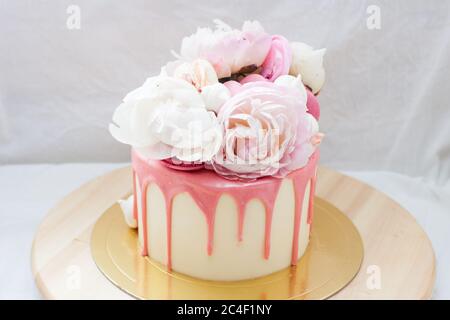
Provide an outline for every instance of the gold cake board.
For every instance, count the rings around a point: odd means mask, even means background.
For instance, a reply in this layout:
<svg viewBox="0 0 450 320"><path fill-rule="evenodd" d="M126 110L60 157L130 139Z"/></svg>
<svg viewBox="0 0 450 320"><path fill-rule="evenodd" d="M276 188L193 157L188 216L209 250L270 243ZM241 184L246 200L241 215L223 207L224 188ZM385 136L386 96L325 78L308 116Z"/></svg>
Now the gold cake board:
<svg viewBox="0 0 450 320"><path fill-rule="evenodd" d="M297 299L324 299L335 293L349 283L358 272L363 258L363 245L359 233L348 218L328 202L316 197L314 204L314 223L308 248L296 267L290 267L270 275L249 280L227 282L201 280L174 272L167 272L164 266L139 255L137 231L128 227L124 221L120 206L116 204L107 210L97 222L92 233L91 250L95 262L106 277L123 290L140 299Z"/></svg>
<svg viewBox="0 0 450 320"><path fill-rule="evenodd" d="M408 212L387 196L363 183L332 170L320 167L318 173L318 182L315 195L327 201L318 201L320 205L335 207L342 212L351 220L361 236L364 247L364 257L359 272L343 289L332 295L329 299L427 299L431 297L435 277L434 254L430 241L415 220ZM110 172L87 183L64 198L46 217L36 233L32 251L32 269L38 287L44 298L53 299L133 299L133 297L113 284L98 268L92 256L91 247L91 238L94 226L101 216L120 198L131 191L131 168L127 167ZM257 291L263 294L259 298L287 298L290 292L300 292L303 284L297 278L289 283L283 281L291 279L295 272L302 272L300 267L306 260L302 259L295 271L290 268L269 276L280 283L284 296L270 297L267 291L259 289L264 287L264 283L256 283ZM143 266L153 268L154 273L173 283L173 278L180 284L187 283L187 278L181 275L169 276L157 265L146 260ZM322 219L327 219L327 215L319 213L315 218L311 245L313 249L316 224ZM327 295L294 294L291 298L320 298ZM143 297L151 292L144 285L140 292ZM119 218L109 211L110 216L106 215L101 218ZM266 276L249 282L267 281ZM225 285L227 291L230 286L243 284L234 283ZM168 290L164 298L182 298L168 295ZM317 281L319 287L326 287L323 282Z"/></svg>

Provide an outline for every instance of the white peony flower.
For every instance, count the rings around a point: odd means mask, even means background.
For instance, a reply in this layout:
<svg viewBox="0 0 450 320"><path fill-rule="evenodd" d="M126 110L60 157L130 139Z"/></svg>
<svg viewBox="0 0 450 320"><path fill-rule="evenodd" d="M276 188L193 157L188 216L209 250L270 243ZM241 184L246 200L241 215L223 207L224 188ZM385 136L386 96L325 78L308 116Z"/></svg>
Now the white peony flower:
<svg viewBox="0 0 450 320"><path fill-rule="evenodd" d="M207 61L202 59L198 59L191 62L183 62L179 60L167 63L161 70L161 75L169 76L185 80L193 85L201 94L202 99L203 99L207 110L213 111L217 114L220 108L230 96L230 92L223 84L218 82L218 78L213 66Z"/></svg>
<svg viewBox="0 0 450 320"><path fill-rule="evenodd" d="M296 76L296 77L289 75L282 75L277 78L274 82L276 84L280 86L289 87L296 89L300 97L301 101L307 101L307 94L306 89L302 81L301 75Z"/></svg>
<svg viewBox="0 0 450 320"><path fill-rule="evenodd" d="M292 62L289 72L289 74L296 76L301 75L304 84L311 88L312 91L315 95L322 87L325 80L325 71L323 67L323 57L327 49L321 49L315 50L310 46L306 44L298 42L292 42L291 45L293 55Z"/></svg>
<svg viewBox="0 0 450 320"><path fill-rule="evenodd" d="M215 112L217 115L221 107L231 96L230 92L227 87L221 83L217 83L213 85L206 86L202 89L201 94L207 109L214 112Z"/></svg>
<svg viewBox="0 0 450 320"><path fill-rule="evenodd" d="M219 150L222 138L220 126L214 113L207 110L201 95L194 86L184 80L165 76L158 76L147 79L141 87L131 92L125 97L123 102L116 110L113 116L113 123L109 127L110 133L120 142L131 145L145 157L153 159L165 159L175 157L182 161L201 162L210 160Z"/></svg>
<svg viewBox="0 0 450 320"><path fill-rule="evenodd" d="M196 33L190 36L183 38L181 47L180 54L176 54L180 60L191 61L199 58L208 60L213 66L216 71L219 78L228 77L232 74L239 72L244 67L253 65L257 67L261 66L265 59L270 49L271 43L271 38L257 21L246 21L243 25L242 30L232 29L231 27L219 20L214 20L216 27L215 31L209 28L198 28Z"/></svg>

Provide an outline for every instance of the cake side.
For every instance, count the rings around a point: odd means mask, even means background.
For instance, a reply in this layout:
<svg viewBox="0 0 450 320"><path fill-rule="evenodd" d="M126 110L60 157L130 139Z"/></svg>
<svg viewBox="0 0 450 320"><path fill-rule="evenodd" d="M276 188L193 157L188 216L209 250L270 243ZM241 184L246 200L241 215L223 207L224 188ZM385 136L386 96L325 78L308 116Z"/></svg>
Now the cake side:
<svg viewBox="0 0 450 320"><path fill-rule="evenodd" d="M306 249L311 225L319 146L324 136L319 130L320 107L317 98L325 79L323 64L325 49L317 49L300 42L291 42L282 36L268 34L258 21L245 21L241 29L235 29L221 21L214 20L215 28L198 28L194 34L183 38L179 53L172 52L176 59L165 64L158 75L147 78L143 85L127 94L114 113L109 129L115 139L132 147L133 184L134 196L120 202L125 215L125 221L132 227L137 227L142 255L148 256L173 270L199 278L214 280L239 280L259 277L296 264Z"/></svg>
<svg viewBox="0 0 450 320"><path fill-rule="evenodd" d="M270 178L260 179L251 183L247 182L226 180L208 170L194 173L181 172L168 168L157 161L147 161L134 150L132 157L135 189L135 215L138 221L139 237L142 253L163 264L169 269L199 278L210 280L240 280L254 278L272 273L296 263L306 249L309 239L309 231L312 220L313 198L319 152L315 153L304 168L294 171L284 179Z"/></svg>

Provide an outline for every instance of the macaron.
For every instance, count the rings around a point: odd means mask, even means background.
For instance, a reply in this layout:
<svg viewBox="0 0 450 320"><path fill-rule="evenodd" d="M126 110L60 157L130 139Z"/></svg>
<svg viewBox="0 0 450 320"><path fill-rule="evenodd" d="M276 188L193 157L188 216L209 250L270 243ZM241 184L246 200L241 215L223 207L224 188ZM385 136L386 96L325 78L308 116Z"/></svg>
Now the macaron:
<svg viewBox="0 0 450 320"><path fill-rule="evenodd" d="M320 117L320 106L316 96L307 88L306 90L307 92L307 101L306 105L308 110L307 112L314 116L314 118L318 121Z"/></svg>
<svg viewBox="0 0 450 320"><path fill-rule="evenodd" d="M165 159L160 162L165 166L175 170L184 171L192 171L199 170L204 168L204 164L202 163L183 162L177 159L173 160L172 158L168 158L170 159Z"/></svg>

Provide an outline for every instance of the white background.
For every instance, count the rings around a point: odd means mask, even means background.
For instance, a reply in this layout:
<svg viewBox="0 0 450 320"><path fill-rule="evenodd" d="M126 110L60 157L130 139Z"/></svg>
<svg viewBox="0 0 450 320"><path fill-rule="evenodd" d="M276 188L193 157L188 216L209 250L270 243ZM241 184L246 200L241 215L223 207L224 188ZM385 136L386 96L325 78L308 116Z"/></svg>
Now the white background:
<svg viewBox="0 0 450 320"><path fill-rule="evenodd" d="M82 166L67 167L43 166L32 167L34 163L101 162L129 162L129 148L113 140L106 129L113 111L127 92L142 84L145 78L159 72L160 66L171 59L170 49L178 50L182 37L194 32L197 26L212 26L212 19L218 18L238 28L245 19L258 19L269 33L283 35L293 41L302 41L314 46L328 48L325 60L327 79L319 97L322 109L321 129L326 135L321 151L321 163L340 170L350 171L386 192L414 214L432 239L438 257L438 269L449 265L450 256L443 251L448 243L450 184L450 43L450 1L359 1L275 1L271 0L237 1L120 1L116 0L26 1L0 0L0 165L0 196L4 209L0 210L1 226L9 232L0 232L0 252L13 251L10 242L24 221L30 225L20 250L28 255L34 227L50 206L62 196L58 191L73 188L83 180L75 170L87 170ZM81 11L81 29L69 30L65 24L69 15L66 11L70 4L78 5ZM381 11L381 30L367 29L368 5L378 5ZM438 272L438 282L447 284L438 297L450 297L450 278ZM14 286L17 297L31 297L23 292L24 287ZM376 171L396 172L384 180ZM0 259L0 273L12 271ZM106 166L98 164L91 174L103 172ZM25 189L29 191L28 203L20 193ZM23 184L35 185L35 189L26 189ZM0 288L0 298L8 294ZM54 179L46 179L53 171Z"/></svg>
<svg viewBox="0 0 450 320"><path fill-rule="evenodd" d="M450 85L450 1L440 1L293 1L175 1L2 1L0 12L0 160L4 163L103 161L128 161L128 148L113 141L106 129L113 111L127 92L142 84L145 78L158 72L161 65L171 59L170 49L178 50L182 37L194 32L198 25L211 26L213 18L219 18L236 27L240 27L244 19L258 19L269 33L281 34L292 40L303 41L317 47L328 47L325 64L328 77L320 97L322 108L321 128L327 135L322 148L322 163L338 168L353 169L393 170L415 176L422 175L444 183L450 176L450 107L448 102ZM368 4L378 4L381 11L381 30L369 30L366 25ZM68 4L77 4L81 10L81 30L69 30L66 26Z"/></svg>

